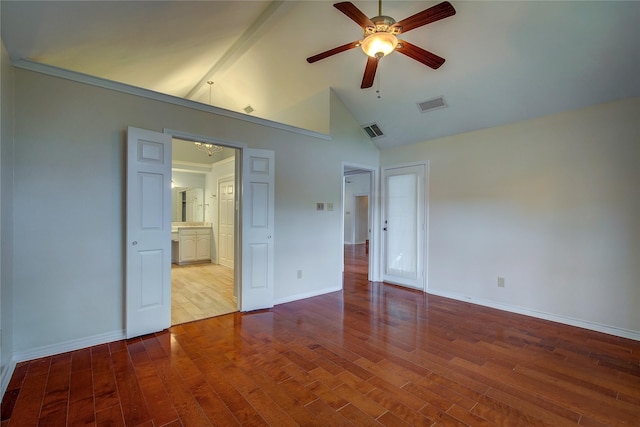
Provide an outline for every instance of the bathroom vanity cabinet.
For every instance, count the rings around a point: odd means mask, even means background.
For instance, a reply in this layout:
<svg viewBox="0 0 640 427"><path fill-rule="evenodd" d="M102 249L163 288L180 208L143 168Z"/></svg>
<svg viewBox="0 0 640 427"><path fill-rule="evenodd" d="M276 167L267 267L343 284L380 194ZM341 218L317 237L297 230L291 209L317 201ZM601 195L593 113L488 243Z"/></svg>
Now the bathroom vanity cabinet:
<svg viewBox="0 0 640 427"><path fill-rule="evenodd" d="M211 227L179 227L177 234L177 241L175 238L175 234L173 234L172 248L173 254L172 253L173 262L180 264L184 264L198 262L211 262Z"/></svg>

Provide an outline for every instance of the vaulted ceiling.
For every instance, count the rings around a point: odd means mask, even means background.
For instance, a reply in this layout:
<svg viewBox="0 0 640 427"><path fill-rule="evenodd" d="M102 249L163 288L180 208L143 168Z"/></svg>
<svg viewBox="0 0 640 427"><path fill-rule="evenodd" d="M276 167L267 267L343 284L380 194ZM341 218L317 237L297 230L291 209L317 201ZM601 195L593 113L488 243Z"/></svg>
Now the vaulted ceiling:
<svg viewBox="0 0 640 427"><path fill-rule="evenodd" d="M68 1L1 1L1 37L13 61L38 62L213 105L242 113L248 105L255 110L249 114L313 130L323 129L313 119L331 87L361 125L377 123L386 136L373 141L382 149L574 109L640 94L640 1L452 1L456 15L413 30L401 38L447 59L437 71L396 52L381 59L373 88L359 89L367 57L360 49L353 49L312 64L305 62L307 57L362 38L361 28L327 1ZM402 19L434 5L436 1L383 1L382 14ZM443 96L447 107L424 113L419 110L417 103ZM378 14L378 1L353 1L354 5L370 18Z"/></svg>

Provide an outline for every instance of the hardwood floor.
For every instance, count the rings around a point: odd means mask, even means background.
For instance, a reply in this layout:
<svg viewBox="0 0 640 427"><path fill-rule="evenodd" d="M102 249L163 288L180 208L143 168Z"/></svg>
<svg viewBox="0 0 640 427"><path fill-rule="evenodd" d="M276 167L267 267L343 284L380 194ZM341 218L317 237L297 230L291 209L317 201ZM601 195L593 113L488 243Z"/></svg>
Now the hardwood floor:
<svg viewBox="0 0 640 427"><path fill-rule="evenodd" d="M276 306L273 310L250 313L236 313L185 324L149 336L107 344L18 364L2 403L2 427L86 425L107 426L316 425L537 426L638 426L640 421L640 342L621 338L460 302L380 283L367 283L361 247L348 248L346 259L354 259L345 272L344 291Z"/></svg>
<svg viewBox="0 0 640 427"><path fill-rule="evenodd" d="M233 270L216 264L208 263L204 264L180 265L172 264L172 309L171 313L172 325L176 325L215 316L231 313L238 310L237 300L233 295L234 280L233 275Z"/></svg>

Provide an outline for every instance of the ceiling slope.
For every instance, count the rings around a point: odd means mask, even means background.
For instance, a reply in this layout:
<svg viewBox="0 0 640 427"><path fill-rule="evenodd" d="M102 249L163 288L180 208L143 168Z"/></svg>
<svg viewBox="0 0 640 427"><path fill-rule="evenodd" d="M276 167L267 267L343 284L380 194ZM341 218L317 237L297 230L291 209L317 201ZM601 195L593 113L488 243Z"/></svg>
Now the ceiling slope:
<svg viewBox="0 0 640 427"><path fill-rule="evenodd" d="M373 142L382 149L503 124L640 95L640 2L630 1L513 1L452 1L457 15L412 30L402 38L447 59L437 71L396 52L381 59L372 88L359 89L367 56L357 47L309 65L305 60L310 56L361 38L361 29L328 1L151 1L122 2L98 1L74 2L0 1L2 38L13 60L26 59L213 105L242 113L249 104L253 115L297 126L301 114L286 116L300 105L313 111L312 101L331 87L361 125L376 123L385 134ZM436 1L383 1L383 13L400 20L436 4ZM417 103L442 96L447 106L422 114ZM371 18L378 13L378 1L354 1L354 5Z"/></svg>

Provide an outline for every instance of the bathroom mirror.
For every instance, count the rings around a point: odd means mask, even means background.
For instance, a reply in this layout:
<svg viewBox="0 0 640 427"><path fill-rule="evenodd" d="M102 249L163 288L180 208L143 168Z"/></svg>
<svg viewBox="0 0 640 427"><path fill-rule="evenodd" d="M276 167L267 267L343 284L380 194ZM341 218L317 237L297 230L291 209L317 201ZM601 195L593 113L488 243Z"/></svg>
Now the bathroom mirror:
<svg viewBox="0 0 640 427"><path fill-rule="evenodd" d="M204 222L205 216L204 190L205 186L205 174L183 171L172 170L172 185L171 198L172 202L171 217L172 222Z"/></svg>
<svg viewBox="0 0 640 427"><path fill-rule="evenodd" d="M172 222L204 222L204 206L203 197L204 193L202 188L187 188L179 187L172 190L172 202L173 206L172 211Z"/></svg>

